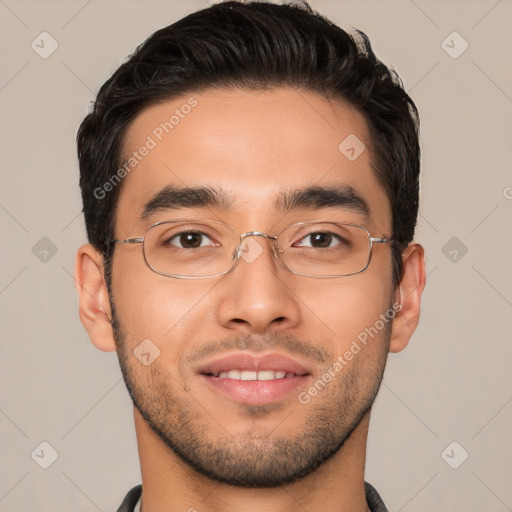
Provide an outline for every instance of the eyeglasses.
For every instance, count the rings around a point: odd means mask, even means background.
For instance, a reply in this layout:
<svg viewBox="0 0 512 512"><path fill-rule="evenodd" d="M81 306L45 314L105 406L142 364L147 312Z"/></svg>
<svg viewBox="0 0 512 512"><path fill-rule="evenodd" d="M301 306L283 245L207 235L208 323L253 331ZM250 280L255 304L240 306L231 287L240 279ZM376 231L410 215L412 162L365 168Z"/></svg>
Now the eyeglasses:
<svg viewBox="0 0 512 512"><path fill-rule="evenodd" d="M116 243L129 244L142 244L144 259L149 268L160 275L183 279L197 279L221 276L233 270L241 258L251 264L264 250L252 237L262 237L271 242L274 257L280 261L289 272L301 276L319 278L333 278L353 275L365 271L370 262L374 243L390 243L392 239L372 237L366 228L354 224L320 221L295 223L284 228L275 237L259 231L252 231L241 234L237 234L232 226L222 222L213 220L181 219L159 222L149 227L142 237L111 241Z"/></svg>

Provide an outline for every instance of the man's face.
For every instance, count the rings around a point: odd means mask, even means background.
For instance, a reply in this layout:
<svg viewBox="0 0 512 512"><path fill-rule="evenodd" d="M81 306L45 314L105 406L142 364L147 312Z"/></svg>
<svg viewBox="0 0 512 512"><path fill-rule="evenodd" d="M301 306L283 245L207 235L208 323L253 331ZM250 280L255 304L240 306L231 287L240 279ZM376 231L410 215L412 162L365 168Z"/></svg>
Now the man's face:
<svg viewBox="0 0 512 512"><path fill-rule="evenodd" d="M370 266L362 273L346 277L322 279L293 275L273 255L269 240L253 238L264 250L253 260L241 259L233 271L216 278L189 280L164 277L147 268L140 245L117 244L113 261L111 299L120 327L115 337L123 374L139 412L167 446L198 471L220 481L247 486L277 486L309 473L334 454L367 414L379 387L389 346L390 321L378 330L374 326L394 301L390 244L375 244ZM389 202L372 169L367 125L361 114L341 102L327 100L313 93L282 88L258 93L239 90L208 91L165 102L141 112L130 127L125 138L125 158L147 143L149 135L156 144L128 175L123 183L116 214L115 238L139 237L154 223L177 218L218 220L233 226L238 233L258 230L273 235L284 227L297 222L333 220L362 225L375 237L390 236L392 222ZM370 207L366 214L353 205L328 205L320 203L290 209L274 208L281 193L312 187L352 188ZM157 208L142 220L143 209L156 194L166 187L213 187L232 199L229 210L223 204ZM134 354L134 350L148 338L161 354L147 367ZM340 143L353 134L367 147L355 160L339 149ZM344 355L361 333L373 326L372 334L349 361ZM179 120L169 133L156 129L179 108ZM307 392L331 368L332 379L311 393ZM340 355L345 363L340 371L332 368ZM198 105L182 109L192 96ZM219 373L233 370L228 377Z"/></svg>

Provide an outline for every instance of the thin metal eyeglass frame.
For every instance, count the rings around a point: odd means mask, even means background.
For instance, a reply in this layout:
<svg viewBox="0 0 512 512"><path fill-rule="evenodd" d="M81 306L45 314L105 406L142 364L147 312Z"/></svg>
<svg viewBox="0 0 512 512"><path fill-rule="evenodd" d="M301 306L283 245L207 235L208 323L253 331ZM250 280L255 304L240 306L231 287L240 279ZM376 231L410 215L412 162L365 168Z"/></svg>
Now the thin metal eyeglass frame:
<svg viewBox="0 0 512 512"><path fill-rule="evenodd" d="M346 277L359 274L365 271L368 267L371 261L374 243L392 243L392 237L386 238L372 237L367 229L363 226L351 223L339 223L328 221L308 221L295 223L281 229L277 235L270 235L261 231L251 231L238 235L240 240L232 255L233 261L232 266L227 270L219 273L203 276L191 276L165 273L157 270L148 262L146 255L144 241L147 234L150 230L160 225L181 222L185 223L190 222L199 223L204 222L221 224L227 227L235 233L235 227L221 221L210 219L196 220L198 219L176 219L157 222L146 229L142 237L138 237L123 239L112 239L111 241L115 243L132 244L142 244L144 260L148 268L159 275L181 279L204 279L222 276L232 271L237 265L240 259L241 249L244 239L250 236L260 236L273 242L273 252L274 256L283 266L286 270L295 275L320 279ZM279 254L285 251L279 248L277 244L280 234L287 229L296 226L305 225L308 224L336 224L340 226L352 226L363 230L366 234L369 240L369 247L368 258L365 266L361 270L347 274L341 274L321 276L305 274L293 271L285 264Z"/></svg>

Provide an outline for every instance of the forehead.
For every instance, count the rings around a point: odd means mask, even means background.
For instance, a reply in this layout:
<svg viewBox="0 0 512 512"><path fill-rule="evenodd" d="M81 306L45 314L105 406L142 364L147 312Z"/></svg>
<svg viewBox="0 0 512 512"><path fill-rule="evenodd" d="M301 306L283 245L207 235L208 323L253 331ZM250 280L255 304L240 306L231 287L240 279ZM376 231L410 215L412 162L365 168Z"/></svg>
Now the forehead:
<svg viewBox="0 0 512 512"><path fill-rule="evenodd" d="M342 101L327 99L314 93L287 88L263 91L229 90L214 90L188 94L147 108L132 122L125 135L121 165L126 172L116 212L116 231L138 229L142 222L141 215L149 200L166 187L209 187L224 191L229 199L230 212L241 222L267 221L261 217L270 214L281 192L312 186L328 187L342 185L356 191L369 205L371 218L390 223L389 205L383 189L376 179L372 165L368 127L362 114Z"/></svg>

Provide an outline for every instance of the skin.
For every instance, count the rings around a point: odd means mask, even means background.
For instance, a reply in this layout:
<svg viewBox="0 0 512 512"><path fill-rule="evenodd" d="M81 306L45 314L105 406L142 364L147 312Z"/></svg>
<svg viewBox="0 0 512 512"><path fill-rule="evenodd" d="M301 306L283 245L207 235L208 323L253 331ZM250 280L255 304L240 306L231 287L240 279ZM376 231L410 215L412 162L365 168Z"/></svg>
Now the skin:
<svg viewBox="0 0 512 512"><path fill-rule="evenodd" d="M404 350L419 321L421 295L425 284L424 254L422 246L412 242L403 253L404 270L401 282L395 288L391 276L391 250L388 244L376 244L369 267L361 274L335 279L313 279L290 274L274 259L267 243L259 237L264 252L250 264L241 260L235 270L221 277L202 280L182 280L160 276L145 266L140 245L117 245L113 260L111 302L104 278L101 256L89 243L78 249L75 274L80 301L80 317L94 345L101 350L118 352L125 377L140 405L157 427L201 449L208 444L224 450L226 465L224 476L229 475L229 461L236 457L240 474L258 462L269 463L279 455L279 443L306 446L309 458L319 457L319 466L298 480L281 485L254 488L228 484L193 468L165 444L135 407L134 412L143 483L143 509L150 512L187 510L210 511L234 510L291 512L297 509L358 512L367 510L363 484L370 406L378 388L388 353ZM283 217L271 209L276 194L284 188L338 184L351 185L370 205L370 218L348 209L344 215L347 221L365 226L374 237L390 235L392 222L390 203L373 170L366 121L355 109L339 101L330 101L314 93L283 88L269 91L221 90L186 95L144 110L131 125L124 140L127 155L141 146L157 125L193 96L199 103L135 168L123 182L116 214L115 238L140 237L152 223L182 216L219 219L233 226L239 233L258 230L273 234L288 224L306 220L324 220L333 212L329 208L296 210ZM312 385L364 329L371 326L396 301L402 305L389 328L382 329L324 390L303 406L294 392L271 406L251 406L233 401L209 389L195 371L194 358L207 343L216 347L215 355L245 351L255 354L272 350L289 355L311 369L312 379L300 392ZM142 222L139 217L144 205L156 192L168 185L218 185L237 198L231 211L214 208L189 208L164 212ZM143 366L132 352L147 337L160 348L160 356L149 366ZM352 163L337 148L349 134L355 134L368 148ZM111 324L113 303L121 328L116 338ZM324 461L318 451L331 442L333 455ZM322 362L308 354L307 346L326 356ZM293 352L293 342L300 344L301 350ZM287 461L292 471L296 459ZM325 437L315 444L315 435Z"/></svg>

